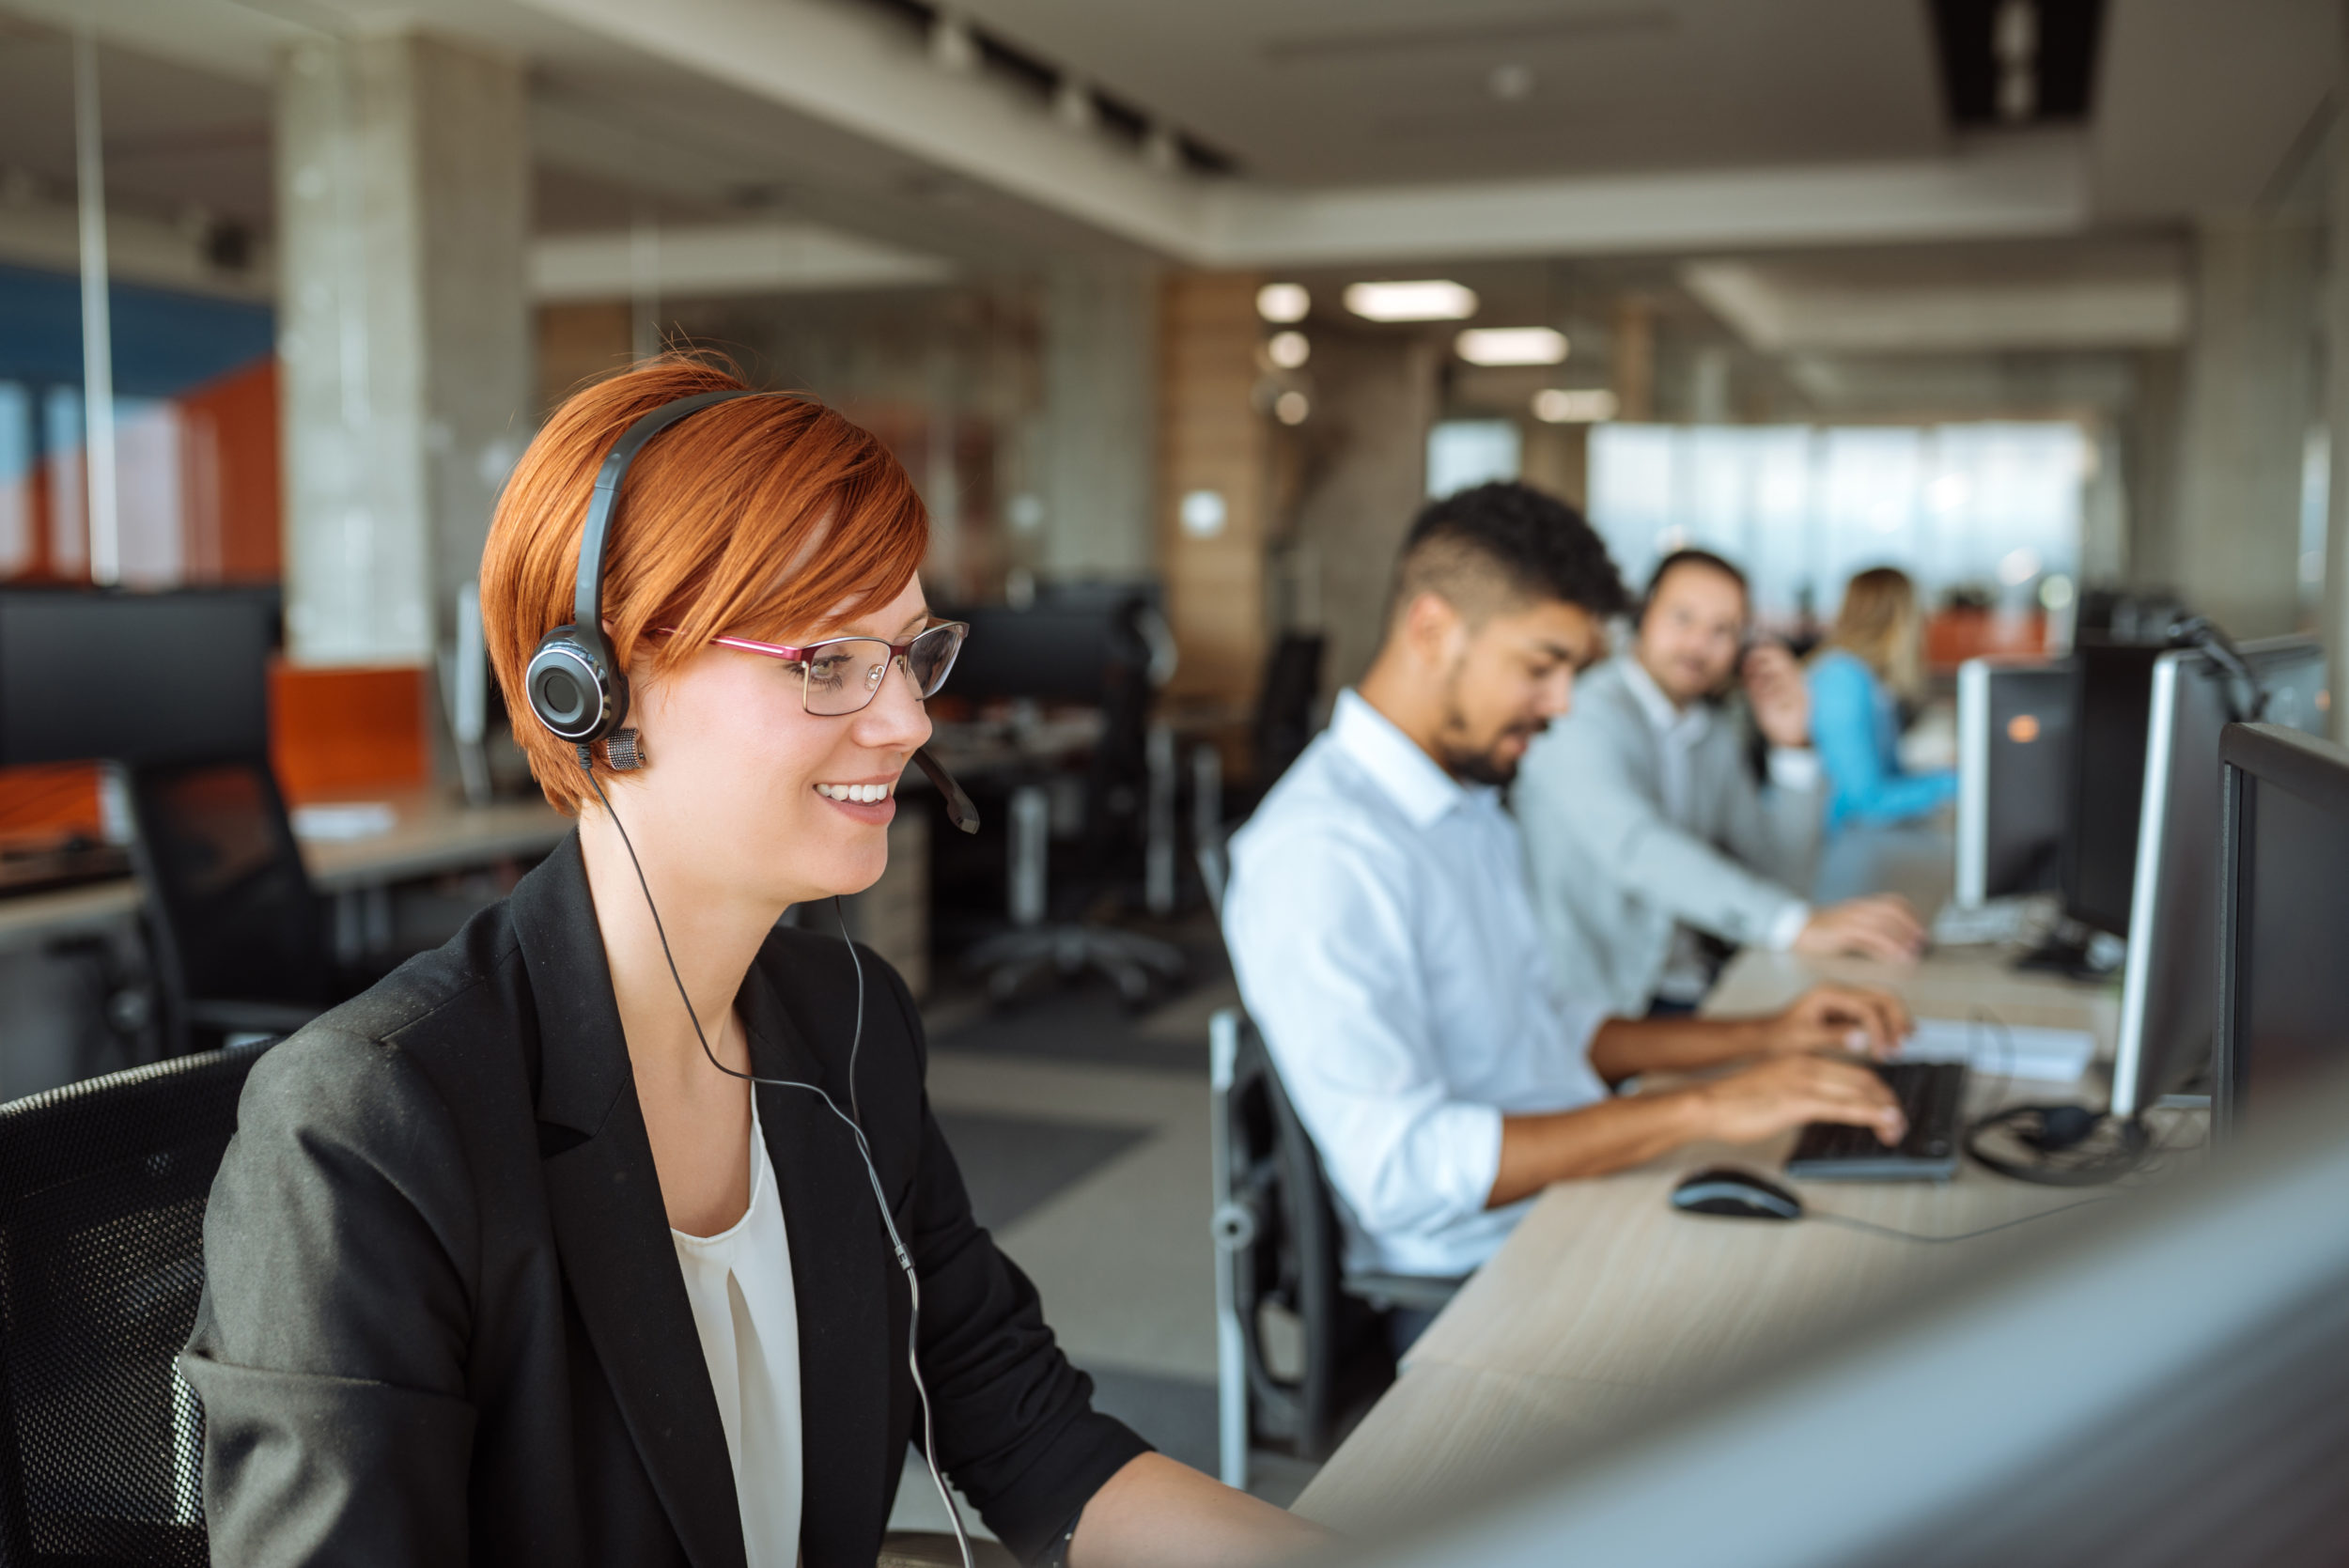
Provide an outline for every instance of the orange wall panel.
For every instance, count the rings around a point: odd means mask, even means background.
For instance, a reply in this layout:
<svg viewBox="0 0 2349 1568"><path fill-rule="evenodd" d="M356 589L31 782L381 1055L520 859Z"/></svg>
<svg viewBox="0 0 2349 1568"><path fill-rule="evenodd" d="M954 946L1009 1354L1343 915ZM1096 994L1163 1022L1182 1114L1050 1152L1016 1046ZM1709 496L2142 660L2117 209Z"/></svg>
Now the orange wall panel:
<svg viewBox="0 0 2349 1568"><path fill-rule="evenodd" d="M427 731L427 686L422 668L301 669L278 660L271 670L272 760L283 791L294 802L421 785L430 781L430 753Z"/></svg>
<svg viewBox="0 0 2349 1568"><path fill-rule="evenodd" d="M204 567L202 579L234 582L274 582L282 570L282 519L278 365L273 357L261 359L200 386L178 398L193 437L191 447L206 455L201 464L192 463L186 479L192 489L190 519L215 517L217 559L204 562L201 543L191 556Z"/></svg>

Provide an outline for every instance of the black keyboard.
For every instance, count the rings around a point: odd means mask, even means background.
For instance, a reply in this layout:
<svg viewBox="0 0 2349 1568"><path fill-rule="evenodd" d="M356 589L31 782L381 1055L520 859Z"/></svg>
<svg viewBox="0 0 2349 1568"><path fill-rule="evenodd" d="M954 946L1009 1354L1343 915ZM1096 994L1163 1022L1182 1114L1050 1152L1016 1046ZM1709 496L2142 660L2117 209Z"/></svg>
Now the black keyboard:
<svg viewBox="0 0 2349 1568"><path fill-rule="evenodd" d="M1875 1068L1900 1102L1906 1116L1907 1131L1898 1146L1887 1144L1868 1127L1816 1122L1805 1126L1785 1168L1789 1176L1812 1180L1946 1180L1956 1174L1966 1066L1955 1063L1876 1063Z"/></svg>

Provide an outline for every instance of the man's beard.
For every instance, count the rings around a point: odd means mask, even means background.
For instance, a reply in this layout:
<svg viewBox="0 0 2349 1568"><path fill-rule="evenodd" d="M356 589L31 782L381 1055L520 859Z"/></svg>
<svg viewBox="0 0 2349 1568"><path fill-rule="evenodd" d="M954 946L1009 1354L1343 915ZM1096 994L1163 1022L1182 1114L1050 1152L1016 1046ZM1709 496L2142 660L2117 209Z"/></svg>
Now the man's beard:
<svg viewBox="0 0 2349 1568"><path fill-rule="evenodd" d="M1481 750L1456 743L1452 737L1464 734L1470 727L1459 701L1460 672L1455 668L1445 695L1446 708L1439 745L1441 765L1455 777L1471 783L1504 788L1512 783L1518 770L1519 756L1504 757L1500 754L1501 746L1515 738L1530 739L1547 729L1548 721L1536 719L1506 726Z"/></svg>

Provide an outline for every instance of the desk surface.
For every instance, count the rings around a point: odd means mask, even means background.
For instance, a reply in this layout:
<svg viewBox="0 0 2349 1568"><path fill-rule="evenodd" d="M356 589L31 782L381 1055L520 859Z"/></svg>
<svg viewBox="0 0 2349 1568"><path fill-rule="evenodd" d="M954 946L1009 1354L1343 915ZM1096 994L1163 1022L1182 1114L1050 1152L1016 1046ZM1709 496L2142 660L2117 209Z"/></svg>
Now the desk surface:
<svg viewBox="0 0 2349 1568"><path fill-rule="evenodd" d="M348 841L303 841L301 849L313 880L320 891L332 893L424 877L515 857L545 854L569 831L572 821L536 799L473 807L453 801L435 790L374 796L394 805L397 820L388 831ZM119 879L0 900L0 948L20 947L115 924L135 913L140 894L134 878Z"/></svg>
<svg viewBox="0 0 2349 1568"><path fill-rule="evenodd" d="M1888 1311L2039 1226L1947 1246L1922 1245L1808 1220L1792 1224L1687 1217L1669 1208L1668 1192L1689 1171L1728 1158L1775 1171L1793 1143L1793 1134L1750 1148L1698 1144L1610 1178L1552 1187L1413 1349L1403 1374L1299 1498L1298 1512L1355 1534L1426 1518L1431 1507L1527 1446L1623 1430L1665 1404L1750 1372L1824 1336ZM1984 1009L2010 1022L2093 1029L2108 1051L2116 1010L2111 994L2047 977L2015 975L2000 952L1957 949L1901 969L1859 961L1820 964L1748 951L1730 967L1707 1009L1733 1014L1779 1006L1812 980L1830 975L1882 985L1902 993L1920 1017L1965 1017ZM2097 1196L2006 1181L1969 1165L1950 1184L1806 1184L1802 1195L1812 1207L1925 1234L1954 1234Z"/></svg>

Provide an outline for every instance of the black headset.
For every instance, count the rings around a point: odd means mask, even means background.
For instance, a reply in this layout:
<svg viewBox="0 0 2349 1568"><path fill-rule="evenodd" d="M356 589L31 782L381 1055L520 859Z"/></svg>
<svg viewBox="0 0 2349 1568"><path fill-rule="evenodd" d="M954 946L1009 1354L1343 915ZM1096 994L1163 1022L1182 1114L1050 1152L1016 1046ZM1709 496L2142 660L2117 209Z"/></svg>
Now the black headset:
<svg viewBox="0 0 2349 1568"><path fill-rule="evenodd" d="M629 685L601 628L600 593L611 525L627 471L641 449L658 433L705 408L758 393L729 389L692 396L656 408L632 423L607 455L596 478L580 542L572 621L548 631L533 652L525 672L526 698L534 715L550 732L579 748L585 763L587 751L598 740L607 740L607 755L615 768L625 771L642 764L630 731L622 730L629 710Z"/></svg>
<svg viewBox="0 0 2349 1568"><path fill-rule="evenodd" d="M707 408L742 397L781 396L805 401L796 394L723 389L676 399L636 418L608 453L595 480L580 542L572 621L547 631L535 649L524 672L525 694L533 714L551 733L576 747L583 768L592 768L592 745L602 739L610 766L618 772L640 768L646 760L634 730L625 726L630 701L628 680L602 629L600 593L612 524L627 472L641 450L660 432ZM941 794L949 821L965 833L976 833L981 821L968 796L925 746L912 758Z"/></svg>

